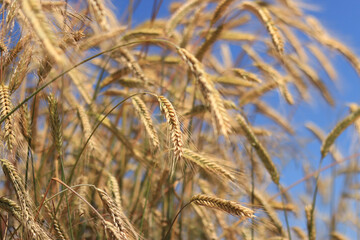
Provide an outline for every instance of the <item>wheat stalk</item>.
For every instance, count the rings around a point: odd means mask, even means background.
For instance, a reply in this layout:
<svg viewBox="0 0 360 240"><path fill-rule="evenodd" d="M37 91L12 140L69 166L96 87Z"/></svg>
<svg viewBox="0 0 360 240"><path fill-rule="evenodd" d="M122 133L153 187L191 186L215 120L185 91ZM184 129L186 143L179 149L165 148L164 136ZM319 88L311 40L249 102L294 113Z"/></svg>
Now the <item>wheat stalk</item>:
<svg viewBox="0 0 360 240"><path fill-rule="evenodd" d="M253 192L248 186L245 186L247 193L253 195L255 200L258 201L265 211L265 212L271 221L271 225L272 223L276 228L276 229L279 234L283 234L284 232L281 221L280 220L276 212L272 206L271 205L267 198L266 198L256 189L255 188Z"/></svg>
<svg viewBox="0 0 360 240"><path fill-rule="evenodd" d="M217 237L215 227L211 220L211 217L207 214L208 213L196 205L192 205L192 206L202 222L204 229L205 227L205 232L209 240L215 240L219 238Z"/></svg>

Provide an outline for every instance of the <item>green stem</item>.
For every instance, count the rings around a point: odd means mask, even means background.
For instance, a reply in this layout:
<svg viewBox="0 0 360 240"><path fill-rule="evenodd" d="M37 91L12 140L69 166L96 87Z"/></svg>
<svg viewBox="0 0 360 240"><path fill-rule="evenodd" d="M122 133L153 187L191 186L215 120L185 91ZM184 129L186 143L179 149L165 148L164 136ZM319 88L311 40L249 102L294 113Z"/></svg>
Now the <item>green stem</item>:
<svg viewBox="0 0 360 240"><path fill-rule="evenodd" d="M145 211L146 209L149 196L150 188L150 183L153 171L151 168L150 172L151 170L149 177L146 189L146 194L144 208L140 224L140 234L142 233L143 223L144 217L145 219Z"/></svg>
<svg viewBox="0 0 360 240"><path fill-rule="evenodd" d="M293 239L291 237L291 232L289 223L288 218L287 211L285 207L285 201L284 196L285 195L281 194L281 199L283 207L283 209L285 220L286 225L287 229L288 235L289 240ZM277 186L279 190L280 193L282 189L282 188L280 184L277 185Z"/></svg>
<svg viewBox="0 0 360 240"><path fill-rule="evenodd" d="M317 173L315 177L315 188L312 200L312 205L310 217L310 223L312 223L314 218L314 212L316 204L317 195L318 189L318 182L320 175L320 171L322 163L324 158L321 158L319 164ZM311 235L311 231L309 231L308 234L309 240L312 240ZM315 226L312 227L316 227L316 225L317 224L314 224Z"/></svg>
<svg viewBox="0 0 360 240"><path fill-rule="evenodd" d="M168 236L172 228L172 227L174 224L177 218L183 209L192 203L191 201L189 202L182 207L178 212L174 218L168 230L163 239L163 240L167 239Z"/></svg>

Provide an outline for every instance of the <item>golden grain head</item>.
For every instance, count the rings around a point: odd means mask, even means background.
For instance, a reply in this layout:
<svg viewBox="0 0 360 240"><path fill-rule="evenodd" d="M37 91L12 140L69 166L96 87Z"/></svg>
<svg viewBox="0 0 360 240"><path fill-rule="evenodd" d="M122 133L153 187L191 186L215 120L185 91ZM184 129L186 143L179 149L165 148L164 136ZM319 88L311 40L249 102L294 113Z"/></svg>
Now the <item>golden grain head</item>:
<svg viewBox="0 0 360 240"><path fill-rule="evenodd" d="M229 239L310 239L328 237L345 240L346 236L355 236L357 220L353 207L359 198L357 181L359 170L356 159L360 133L360 109L357 95L358 82L342 72L340 56L359 74L360 61L347 42L338 40L320 21L311 16L304 5L292 0L265 1L237 0L130 1L117 10L120 1L96 0L74 1L21 0L15 1L3 0L1 5L0 68L0 164L3 173L0 177L0 231L3 239ZM314 151L320 140L320 165ZM339 112L348 112L344 118L337 118ZM336 20L340 21L342 17L339 11ZM329 152L332 157L329 162L326 157Z"/></svg>

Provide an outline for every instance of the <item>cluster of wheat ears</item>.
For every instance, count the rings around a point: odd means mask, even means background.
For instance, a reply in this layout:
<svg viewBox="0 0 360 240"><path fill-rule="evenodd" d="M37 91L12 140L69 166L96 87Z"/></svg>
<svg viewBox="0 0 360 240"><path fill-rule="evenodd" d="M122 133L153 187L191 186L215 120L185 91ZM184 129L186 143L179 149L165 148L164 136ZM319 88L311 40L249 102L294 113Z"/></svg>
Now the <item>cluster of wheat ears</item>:
<svg viewBox="0 0 360 240"><path fill-rule="evenodd" d="M306 15L302 9L291 0L262 1L222 0L154 1L151 18L138 24L132 22L138 1L129 1L124 17L114 13L114 6L101 0L57 1L33 0L1 0L0 51L0 121L1 125L0 226L0 239L292 239L314 239L319 238L346 239L341 226L359 228L358 216L350 208L359 197L353 192L360 187L354 183L353 176L358 172L355 159L342 157L334 144L338 136L353 123L360 130L360 108L355 104L350 104L350 112L327 134L310 122L306 126L322 144L319 171L309 167L314 159L303 160L300 170L307 174L300 182L308 183L306 192L290 194L290 183L283 180L282 167L294 158L292 148L285 145L288 140L301 146L301 137L285 113L295 111L299 103L311 101L313 94L318 94L331 106L336 102L329 89L329 81L339 79L327 54L341 55L360 75L360 61L346 46L332 37L315 18ZM334 190L336 184L321 177L322 161L329 152L334 161L327 168L343 165L342 171L333 171L332 179L345 175L344 189ZM157 18L159 7L168 8L169 14L166 19ZM315 203L319 194L324 205L331 205L330 214ZM259 124L254 118L265 119L266 124ZM274 108L280 102L284 110ZM330 191L332 195L330 203L326 198ZM315 231L318 224L324 227Z"/></svg>

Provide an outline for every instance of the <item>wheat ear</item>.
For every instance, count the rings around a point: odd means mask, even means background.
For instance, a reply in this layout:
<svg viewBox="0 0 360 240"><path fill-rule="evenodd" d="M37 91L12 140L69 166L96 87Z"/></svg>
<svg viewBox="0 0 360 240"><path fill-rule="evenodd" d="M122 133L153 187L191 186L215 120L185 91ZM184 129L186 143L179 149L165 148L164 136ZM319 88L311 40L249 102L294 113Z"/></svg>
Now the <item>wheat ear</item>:
<svg viewBox="0 0 360 240"><path fill-rule="evenodd" d="M159 148L159 141L157 133L155 129L149 112L146 107L145 103L138 97L133 97L132 100L133 105L138 114L139 114L140 118L144 125L146 130L150 137L152 141L151 141L154 148L157 149Z"/></svg>
<svg viewBox="0 0 360 240"><path fill-rule="evenodd" d="M295 233L297 235L298 239L302 240L306 240L307 238L306 233L299 227L292 227L292 229Z"/></svg>
<svg viewBox="0 0 360 240"><path fill-rule="evenodd" d="M109 173L108 174L109 179L108 177L107 185L111 192L113 198L117 206L122 206L121 200L120 187L117 180L114 176Z"/></svg>
<svg viewBox="0 0 360 240"><path fill-rule="evenodd" d="M224 106L223 100L220 94L216 89L212 82L208 80L205 72L202 67L200 62L189 52L183 48L177 48L177 50L182 59L185 61L199 82L201 86L202 92L205 98L209 103L213 119L214 130L217 131L219 128L221 133L226 139L231 132L231 128L229 120L230 119L226 110Z"/></svg>
<svg viewBox="0 0 360 240"><path fill-rule="evenodd" d="M135 58L129 50L124 48L118 48L114 53L114 57L115 57L119 56L121 61L125 63L126 65L134 74L136 76L147 84L148 80L143 71L138 63Z"/></svg>
<svg viewBox="0 0 360 240"><path fill-rule="evenodd" d="M323 142L324 141L326 136L323 130L319 128L319 127L312 123L309 122L305 124L305 127L312 132L313 135L321 142ZM341 154L335 146L331 146L333 147L330 147L329 151L331 154L334 160L340 163L343 158L342 154Z"/></svg>
<svg viewBox="0 0 360 240"><path fill-rule="evenodd" d="M183 148L184 157L197 165L202 168L206 171L208 171L211 173L213 173L219 177L227 179L234 182L236 179L234 175L225 168L212 159L208 158L189 149L185 148Z"/></svg>
<svg viewBox="0 0 360 240"><path fill-rule="evenodd" d="M29 233L35 239L44 239L49 240L51 239L42 227L36 222L32 212L33 207L28 194L26 191L22 180L15 168L13 164L6 159L0 159L0 163L2 167L4 173L13 185L17 196L20 203L21 211L21 222Z"/></svg>
<svg viewBox="0 0 360 240"><path fill-rule="evenodd" d="M84 51L101 44L103 42L107 41L107 40L116 38L119 35L124 32L125 28L122 26L114 28L112 31L101 33L103 34L96 34L86 39L86 41L83 41L79 43L79 47L80 51Z"/></svg>
<svg viewBox="0 0 360 240"><path fill-rule="evenodd" d="M60 240L67 240L69 239L66 234L62 227L61 226L57 217L56 218L55 210L51 208L50 204L49 202L45 202L45 204L44 204L46 212L48 213L52 221L53 227L55 231L56 238Z"/></svg>
<svg viewBox="0 0 360 240"><path fill-rule="evenodd" d="M165 32L170 35L174 29L185 15L189 13L192 9L194 7L199 3L200 3L201 0L190 0L192 1L188 1L179 8L177 10L174 14L171 15L171 17L167 23L165 27Z"/></svg>
<svg viewBox="0 0 360 240"><path fill-rule="evenodd" d="M348 104L348 105L351 113L357 111L360 107L358 104L354 103L352 103ZM360 120L356 120L354 123L354 125L359 137L360 137Z"/></svg>
<svg viewBox="0 0 360 240"><path fill-rule="evenodd" d="M262 95L271 90L276 88L278 85L278 83L277 82L272 80L273 81L269 81L259 86L248 91L241 96L239 100L239 105L241 106L245 105L250 102L257 98L261 97Z"/></svg>
<svg viewBox="0 0 360 240"><path fill-rule="evenodd" d="M18 89L25 77L28 70L28 66L30 62L31 58L31 52L30 48L26 48L21 56L20 60L15 69L9 82L9 88L11 93L12 93Z"/></svg>
<svg viewBox="0 0 360 240"><path fill-rule="evenodd" d="M91 7L95 16L95 17L99 23L99 24L102 29L102 30L107 31L110 29L110 26L108 22L106 17L105 8L101 0L88 0L89 4Z"/></svg>
<svg viewBox="0 0 360 240"><path fill-rule="evenodd" d="M341 54L348 60L356 71L359 76L360 74L360 61L356 55L351 50L341 43L335 40L328 37L322 37L318 40L323 44L324 44L328 47L339 52Z"/></svg>
<svg viewBox="0 0 360 240"><path fill-rule="evenodd" d="M94 136L90 137L92 132L92 130L88 116L83 106L79 104L77 107L81 123L83 128L84 134L84 138L89 140L88 144L89 144L91 151L94 150L99 150L99 147L97 147L97 144L95 140L94 141Z"/></svg>
<svg viewBox="0 0 360 240"><path fill-rule="evenodd" d="M122 36L122 40L125 41L134 41L140 38L145 37L151 37L153 38L165 35L163 29L157 28L146 28L140 27L142 28L132 30L127 32Z"/></svg>
<svg viewBox="0 0 360 240"><path fill-rule="evenodd" d="M49 95L48 97L49 107L50 119L51 131L53 138L54 143L56 147L57 153L58 151L59 156L62 156L62 146L63 142L62 137L62 130L60 118L58 111L58 105L57 107L58 102L53 95Z"/></svg>
<svg viewBox="0 0 360 240"><path fill-rule="evenodd" d="M307 223L308 235L309 240L316 240L316 236L315 219L313 215L312 217L312 207L311 205L307 205L306 207L305 205L305 211Z"/></svg>
<svg viewBox="0 0 360 240"><path fill-rule="evenodd" d="M324 158L328 152L331 146L339 135L349 126L357 120L360 116L360 108L350 114L342 120L339 122L337 124L329 134L324 141L321 148L321 154L322 158Z"/></svg>
<svg viewBox="0 0 360 240"><path fill-rule="evenodd" d="M274 183L279 184L279 175L276 168L267 151L266 150L257 138L253 132L249 125L246 121L245 118L240 115L237 115L237 120L244 132L246 137L252 146L253 146L259 157L262 162L270 175Z"/></svg>
<svg viewBox="0 0 360 240"><path fill-rule="evenodd" d="M23 37L16 43L15 47L10 50L6 56L6 57L3 63L3 68L5 69L9 66L28 43L29 43L30 39L30 34L27 35Z"/></svg>
<svg viewBox="0 0 360 240"><path fill-rule="evenodd" d="M135 230L134 228L126 216L121 208L121 206L118 206L112 198L104 191L98 188L95 189L98 193L101 199L107 210L110 214L112 218L113 223L117 230L124 238L121 239L138 239L139 235Z"/></svg>
<svg viewBox="0 0 360 240"><path fill-rule="evenodd" d="M163 96L158 96L158 99L160 106L161 111L163 112L168 123L169 129L170 127L171 140L174 147L174 157L175 161L173 164L173 168L175 165L175 163L181 159L183 153L183 149L182 148L183 142L182 138L183 138L180 126L180 123L178 119L177 115L173 106L169 100Z"/></svg>
<svg viewBox="0 0 360 240"><path fill-rule="evenodd" d="M222 16L226 10L231 4L234 0L222 0L217 6L215 10L211 20L210 23L211 26L219 20Z"/></svg>
<svg viewBox="0 0 360 240"><path fill-rule="evenodd" d="M10 92L8 86L2 85L0 87L0 108L1 106L0 114L1 118L3 118L9 114L12 109L12 105L10 96ZM16 142L14 125L14 119L13 115L10 115L6 120L5 118L4 129L4 138L6 142L7 146L11 152Z"/></svg>
<svg viewBox="0 0 360 240"><path fill-rule="evenodd" d="M199 48L195 56L200 61L202 60L207 51L216 41L219 37L222 31L223 31L224 25L219 25L215 30L208 33L203 43Z"/></svg>
<svg viewBox="0 0 360 240"><path fill-rule="evenodd" d="M245 80L247 80L251 82L262 83L262 80L257 77L255 73L249 72L243 69L238 68L234 68L234 69L231 70L234 71L236 75L237 75Z"/></svg>
<svg viewBox="0 0 360 240"><path fill-rule="evenodd" d="M284 52L283 45L284 45L283 40L278 30L273 21L270 13L266 7L264 7L257 3L249 2L243 2L241 6L242 8L251 12L255 14L265 25L272 39L272 41L277 51L280 55L283 55L283 50Z"/></svg>
<svg viewBox="0 0 360 240"><path fill-rule="evenodd" d="M348 240L348 238L344 235L338 232L331 232L330 235L332 239L333 240Z"/></svg>
<svg viewBox="0 0 360 240"><path fill-rule="evenodd" d="M318 88L319 92L323 95L324 99L331 105L333 106L335 101L326 87L326 86L321 80L318 76L316 72L310 67L302 62L300 60L293 56L290 56L290 58L298 67L308 78L315 87Z"/></svg>
<svg viewBox="0 0 360 240"><path fill-rule="evenodd" d="M84 216L88 213L88 209L86 204L83 203L85 202L81 200L83 199L77 198L75 202L77 210L78 210L79 216L80 217ZM88 188L84 186L80 186L77 192L82 198L86 199L87 193ZM90 181L88 181L88 177L85 175L81 175L76 179L76 183L80 185L81 184L86 184Z"/></svg>
<svg viewBox="0 0 360 240"><path fill-rule="evenodd" d="M220 34L219 39L227 41L232 41L236 42L245 41L250 41L248 42L256 41L256 35L251 34L249 33L245 33L240 31L228 30L223 30ZM229 26L227 25L226 25L227 27Z"/></svg>
<svg viewBox="0 0 360 240"><path fill-rule="evenodd" d="M282 224L276 212L272 206L271 205L268 199L264 196L257 190L255 188L253 192L249 187L245 186L246 190L249 195L253 195L256 201L258 201L262 207L265 211L267 215L271 221L272 224L276 227L277 231L279 234L283 234L284 230L283 229Z"/></svg>
<svg viewBox="0 0 360 240"><path fill-rule="evenodd" d="M211 196L200 194L192 197L190 201L191 202L197 205L213 208L221 210L235 216L237 216L249 218L255 218L254 211L248 208L241 205L240 203L223 199Z"/></svg>
<svg viewBox="0 0 360 240"><path fill-rule="evenodd" d="M337 74L334 68L328 58L318 47L313 44L307 46L311 52L317 59L320 64L324 69L328 76L333 80L337 78Z"/></svg>
<svg viewBox="0 0 360 240"><path fill-rule="evenodd" d="M292 134L296 133L295 132L290 123L278 112L270 106L265 103L266 102L261 101L257 101L255 104L256 107L259 112L271 119L289 133Z"/></svg>
<svg viewBox="0 0 360 240"><path fill-rule="evenodd" d="M29 22L40 40L42 41L47 52L56 62L60 63L64 63L63 53L61 49L59 48L57 40L54 33L49 25L45 15L41 9L41 5L39 0L22 0L21 3L22 11L29 21Z"/></svg>
<svg viewBox="0 0 360 240"><path fill-rule="evenodd" d="M12 200L5 197L0 197L0 208L10 213L20 222L22 221L22 217L21 208L17 203Z"/></svg>
<svg viewBox="0 0 360 240"><path fill-rule="evenodd" d="M287 40L292 46L292 47L296 53L296 54L302 61L307 62L308 58L306 53L304 49L303 48L302 44L299 40L295 33L289 27L285 25L280 25L281 30L282 32L285 36Z"/></svg>

